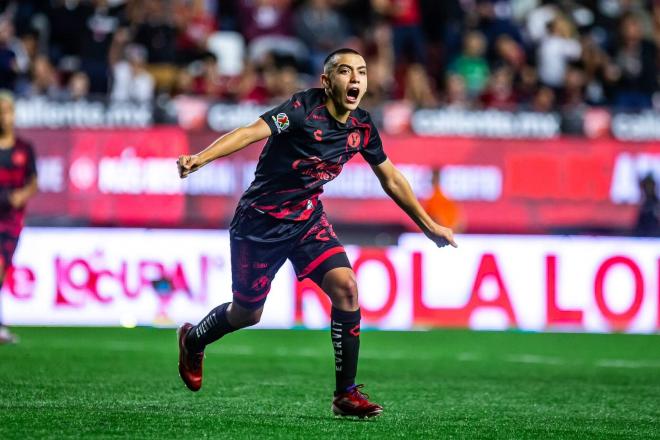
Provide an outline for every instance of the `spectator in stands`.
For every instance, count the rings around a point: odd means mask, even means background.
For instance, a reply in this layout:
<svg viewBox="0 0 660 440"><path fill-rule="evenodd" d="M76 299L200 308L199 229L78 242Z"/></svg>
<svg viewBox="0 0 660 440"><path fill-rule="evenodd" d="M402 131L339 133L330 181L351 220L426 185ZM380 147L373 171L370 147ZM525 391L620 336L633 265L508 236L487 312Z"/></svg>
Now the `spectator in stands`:
<svg viewBox="0 0 660 440"><path fill-rule="evenodd" d="M549 31L549 25L560 15L560 11L554 1L542 0L542 5L538 5L529 10L526 16L524 16L525 26L526 33L533 44L538 45L543 39L547 38Z"/></svg>
<svg viewBox="0 0 660 440"><path fill-rule="evenodd" d="M124 5L109 6L108 0L92 0L93 8L85 21L86 26L82 35L82 43L81 52L82 68L90 78L90 87L92 92L99 93L106 93L108 89L108 76L109 70L108 53L113 40L113 35L120 27L124 21Z"/></svg>
<svg viewBox="0 0 660 440"><path fill-rule="evenodd" d="M446 108L457 110L468 110L471 106L467 90L465 79L463 76L456 74L448 74L446 78L445 93L444 104Z"/></svg>
<svg viewBox="0 0 660 440"><path fill-rule="evenodd" d="M306 45L293 35L293 12L290 0L239 0L238 10L241 28L241 32L248 42L248 54L250 60L259 64L263 63L265 58L274 53L281 55L293 56L302 65L308 62L309 52Z"/></svg>
<svg viewBox="0 0 660 440"><path fill-rule="evenodd" d="M537 53L537 64L540 81L545 85L555 89L559 89L563 87L566 76L566 71L569 63L577 60L581 57L582 50L580 42L575 37L575 33L569 21L562 16L557 16L549 25L549 31L548 35L542 38L539 45Z"/></svg>
<svg viewBox="0 0 660 440"><path fill-rule="evenodd" d="M191 95L195 94L196 90L195 85L195 79L189 68L183 68L178 70L175 80L170 91L170 95L173 97L176 97L180 95Z"/></svg>
<svg viewBox="0 0 660 440"><path fill-rule="evenodd" d="M43 55L38 55L35 60L32 67L31 72L30 82L26 84L26 88L20 91L21 95L27 97L41 96L53 99L59 99L63 97L63 91L59 83L58 75L47 56Z"/></svg>
<svg viewBox="0 0 660 440"><path fill-rule="evenodd" d="M363 40L364 44L363 53L368 66L369 86L363 100L364 104L368 109L371 106L382 104L386 100L390 98L395 85L395 78L393 74L394 69L394 55L392 43L392 29L386 22L375 23Z"/></svg>
<svg viewBox="0 0 660 440"><path fill-rule="evenodd" d="M655 43L656 47L660 47L660 1L653 0L652 5L652 11L653 33L653 39Z"/></svg>
<svg viewBox="0 0 660 440"><path fill-rule="evenodd" d="M485 37L487 44L487 57L490 61L494 59L494 53L495 43L500 36L507 35L518 43L522 45L523 41L521 33L519 29L516 25L509 17L496 13L495 4L496 0L476 0L476 24L474 28L482 33Z"/></svg>
<svg viewBox="0 0 660 440"><path fill-rule="evenodd" d="M561 106L567 111L577 109L581 109L586 105L584 93L586 82L584 70L576 66L571 66L567 68L564 90L563 88L561 99Z"/></svg>
<svg viewBox="0 0 660 440"><path fill-rule="evenodd" d="M261 90L263 103L271 104L281 102L289 98L292 91L297 91L306 87L301 81L297 67L295 58L288 56L283 56L275 54L271 54L267 63L263 66L262 77L263 81Z"/></svg>
<svg viewBox="0 0 660 440"><path fill-rule="evenodd" d="M321 74L323 62L328 53L339 47L343 47L350 35L347 19L332 8L331 0L307 0L297 12L294 20L297 36L306 43L310 50L311 73Z"/></svg>
<svg viewBox="0 0 660 440"><path fill-rule="evenodd" d="M293 35L292 21L293 15L290 0L238 0L238 12L240 23L240 30L244 37L250 42L258 37L279 35L280 36L289 36Z"/></svg>
<svg viewBox="0 0 660 440"><path fill-rule="evenodd" d="M430 108L437 107L438 101L435 91L432 85L428 74L425 69L421 64L416 63L408 66L405 77L405 82L403 99L407 101L417 108Z"/></svg>
<svg viewBox="0 0 660 440"><path fill-rule="evenodd" d="M173 15L160 0L144 0L141 5L136 3L136 7L131 8L129 13L130 27L134 35L133 42L139 44L147 49L149 64L154 64L158 65L167 64L174 64L176 61L176 28L173 21Z"/></svg>
<svg viewBox="0 0 660 440"><path fill-rule="evenodd" d="M582 44L583 49L581 60L585 76L585 98L588 103L594 105L602 105L606 104L605 85L606 78L615 78L618 73L618 69L612 64L606 52L600 46L592 36L588 35L583 37Z"/></svg>
<svg viewBox="0 0 660 440"><path fill-rule="evenodd" d="M372 7L379 14L389 19L392 27L394 55L395 55L395 62L399 65L405 62L426 64L427 54L426 39L423 32L422 25L421 10L419 0L371 0Z"/></svg>
<svg viewBox="0 0 660 440"><path fill-rule="evenodd" d="M221 74L218 65L217 57L212 52L206 52L203 56L201 60L195 63L202 70L194 77L193 86L193 93L200 94L212 99L220 99L222 100L235 99L238 93L238 87L239 79L235 77L231 77Z"/></svg>
<svg viewBox="0 0 660 440"><path fill-rule="evenodd" d="M636 223L634 230L635 235L642 236L660 236L660 200L657 193L656 186L656 182L652 174L649 173L640 183L641 195L641 202Z"/></svg>
<svg viewBox="0 0 660 440"><path fill-rule="evenodd" d="M86 22L92 10L91 6L80 1L76 0L51 0L51 6L48 14L50 31L49 39L49 54L56 63L63 57L79 57L82 51L82 47L83 39L80 37L86 32Z"/></svg>
<svg viewBox="0 0 660 440"><path fill-rule="evenodd" d="M200 58L205 55L207 48L207 40L216 29L216 24L215 19L211 13L207 8L204 0L178 0L174 15L178 30L177 47L179 61L186 63Z"/></svg>
<svg viewBox="0 0 660 440"><path fill-rule="evenodd" d="M0 89L8 89L13 90L16 79L19 73L19 69L16 58L16 53L12 47L13 33L13 26L9 20L0 17Z"/></svg>
<svg viewBox="0 0 660 440"><path fill-rule="evenodd" d="M464 38L464 47L462 55L452 62L449 67L449 72L457 74L463 77L469 97L476 97L481 93L487 84L490 71L488 64L484 56L486 46L486 42L484 36L478 32L473 31L466 34Z"/></svg>
<svg viewBox="0 0 660 440"><path fill-rule="evenodd" d="M147 50L142 46L135 44L130 44L125 47L125 59L120 59L113 63L112 68L113 74L112 83L111 98L116 101L124 101L149 102L153 99L155 90L155 83L151 74L146 70Z"/></svg>
<svg viewBox="0 0 660 440"><path fill-rule="evenodd" d="M73 73L70 77L68 82L66 94L66 98L74 101L87 99L89 95L89 88L90 90L89 80L88 76L82 71L78 71Z"/></svg>
<svg viewBox="0 0 660 440"><path fill-rule="evenodd" d="M496 39L494 51L496 63L505 63L513 72L515 76L520 75L527 64L526 61L526 55L523 47L511 37L507 35L501 35Z"/></svg>
<svg viewBox="0 0 660 440"><path fill-rule="evenodd" d="M545 113L551 112L555 110L556 96L554 91L552 88L545 86L541 86L533 97L529 110L534 112Z"/></svg>
<svg viewBox="0 0 660 440"><path fill-rule="evenodd" d="M611 78L614 88L613 104L618 108L624 110L636 110L651 107L653 94L658 91L658 53L656 45L651 41L644 39L640 21L635 15L629 14L622 18L620 26L620 43L612 55L612 59L615 63L616 67Z"/></svg>
<svg viewBox="0 0 660 440"><path fill-rule="evenodd" d="M483 107L501 110L515 111L518 103L513 84L513 74L511 70L508 66L503 65L495 69L489 81L489 85L480 97L480 102Z"/></svg>

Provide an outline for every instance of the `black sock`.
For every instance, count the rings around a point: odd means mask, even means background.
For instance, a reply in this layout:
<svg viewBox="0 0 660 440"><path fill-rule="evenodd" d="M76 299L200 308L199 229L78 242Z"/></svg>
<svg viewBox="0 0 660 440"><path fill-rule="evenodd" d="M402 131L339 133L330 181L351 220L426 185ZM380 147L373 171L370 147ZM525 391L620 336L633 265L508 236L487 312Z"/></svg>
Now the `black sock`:
<svg viewBox="0 0 660 440"><path fill-rule="evenodd" d="M231 303L224 303L214 309L203 319L195 326L191 329L186 338L186 344L193 352L202 352L207 345L236 330L228 321L226 311Z"/></svg>
<svg viewBox="0 0 660 440"><path fill-rule="evenodd" d="M344 392L350 387L355 384L359 352L359 347L360 321L361 317L360 310L352 311L345 311L339 310L333 307L331 313L331 334L335 355L336 393Z"/></svg>

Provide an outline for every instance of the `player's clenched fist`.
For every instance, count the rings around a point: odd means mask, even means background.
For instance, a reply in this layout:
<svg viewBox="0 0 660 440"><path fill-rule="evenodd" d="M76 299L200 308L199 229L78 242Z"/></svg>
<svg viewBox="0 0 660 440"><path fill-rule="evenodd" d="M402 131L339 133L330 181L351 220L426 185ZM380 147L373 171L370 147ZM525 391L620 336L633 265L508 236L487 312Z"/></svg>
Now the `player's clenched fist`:
<svg viewBox="0 0 660 440"><path fill-rule="evenodd" d="M189 174L195 171L202 165L198 155L183 155L178 157L177 164L178 170L180 178L185 178Z"/></svg>
<svg viewBox="0 0 660 440"><path fill-rule="evenodd" d="M453 235L453 231L449 228L434 224L426 232L425 230L425 235L435 243L439 247L443 247L449 245L453 246L455 248L459 247L458 246L455 241Z"/></svg>

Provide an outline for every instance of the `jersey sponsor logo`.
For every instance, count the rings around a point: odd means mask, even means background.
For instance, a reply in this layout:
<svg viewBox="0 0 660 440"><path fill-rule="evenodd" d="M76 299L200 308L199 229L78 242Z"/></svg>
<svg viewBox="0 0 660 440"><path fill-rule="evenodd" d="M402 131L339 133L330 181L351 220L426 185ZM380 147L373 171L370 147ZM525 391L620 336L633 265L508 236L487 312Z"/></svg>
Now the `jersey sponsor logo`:
<svg viewBox="0 0 660 440"><path fill-rule="evenodd" d="M316 130L315 130L313 134L316 141L322 141L322 130L318 129Z"/></svg>
<svg viewBox="0 0 660 440"><path fill-rule="evenodd" d="M278 134L284 131L288 128L290 124L289 119L286 113L280 113L275 116L271 116L278 130Z"/></svg>
<svg viewBox="0 0 660 440"><path fill-rule="evenodd" d="M352 131L348 136L348 140L347 142L350 147L354 148L358 148L360 144L361 138L359 131Z"/></svg>
<svg viewBox="0 0 660 440"><path fill-rule="evenodd" d="M27 161L27 154L23 151L20 150L13 153L11 158L12 162L14 165L19 167L25 165Z"/></svg>
<svg viewBox="0 0 660 440"><path fill-rule="evenodd" d="M335 164L325 162L317 156L313 156L307 159L300 159L293 162L292 167L295 170L301 170L302 174L316 178L318 180L329 181L334 179L341 172L343 165L339 163Z"/></svg>

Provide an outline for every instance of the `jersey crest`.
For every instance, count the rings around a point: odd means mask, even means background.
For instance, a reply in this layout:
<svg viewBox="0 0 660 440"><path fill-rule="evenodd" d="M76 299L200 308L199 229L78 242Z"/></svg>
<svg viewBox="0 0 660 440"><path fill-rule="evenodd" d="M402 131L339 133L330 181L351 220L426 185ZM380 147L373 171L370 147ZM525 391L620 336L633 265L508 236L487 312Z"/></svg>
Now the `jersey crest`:
<svg viewBox="0 0 660 440"><path fill-rule="evenodd" d="M353 148L357 148L360 144L361 138L359 131L355 131L351 132L348 137L348 145Z"/></svg>

